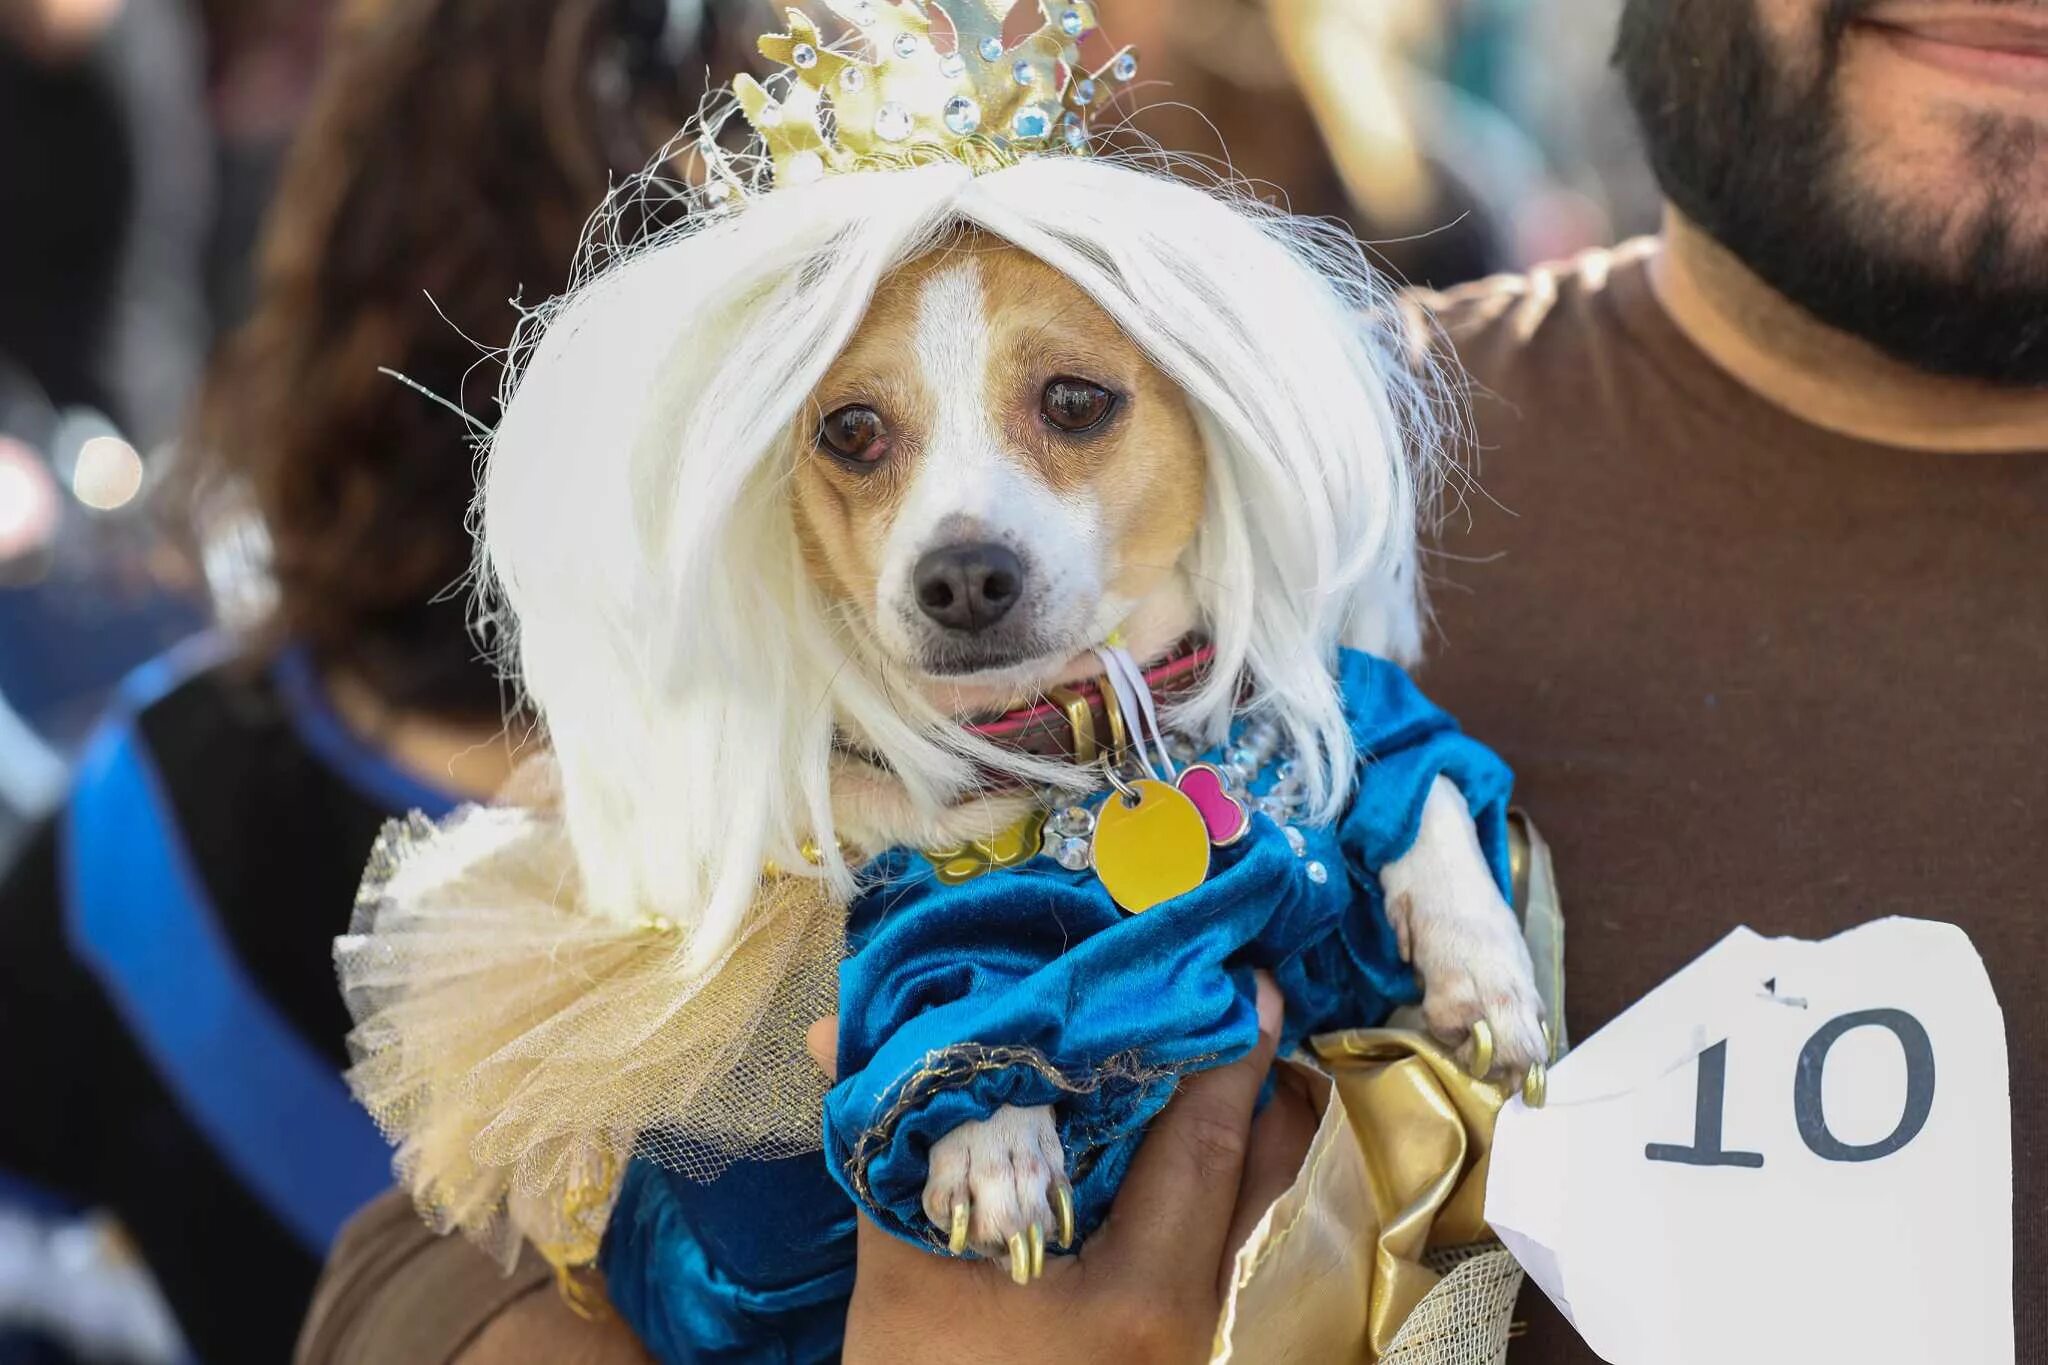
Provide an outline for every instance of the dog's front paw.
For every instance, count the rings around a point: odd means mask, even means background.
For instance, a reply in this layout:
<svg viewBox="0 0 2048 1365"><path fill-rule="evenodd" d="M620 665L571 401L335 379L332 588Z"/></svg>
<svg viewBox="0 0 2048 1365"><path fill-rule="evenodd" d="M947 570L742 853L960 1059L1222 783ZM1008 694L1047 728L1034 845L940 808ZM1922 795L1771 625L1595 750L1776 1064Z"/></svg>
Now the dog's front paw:
<svg viewBox="0 0 2048 1365"><path fill-rule="evenodd" d="M1510 909L1495 894L1479 905L1448 908L1417 903L1412 892L1395 897L1389 915L1407 927L1403 937L1411 944L1414 964L1424 986L1423 1019L1430 1032L1445 1042L1460 1045L1462 1059L1480 1075L1503 1071L1517 1080L1549 1056L1544 1012L1527 947Z"/></svg>
<svg viewBox="0 0 2048 1365"><path fill-rule="evenodd" d="M1462 794L1446 779L1438 778L1427 799L1416 839L1410 851L1381 870L1387 915L1403 958L1412 963L1424 987L1424 1025L1443 1042L1461 1046L1461 1058L1479 1075L1502 1071L1517 1080L1548 1059L1549 1047L1532 961L1517 919L1493 880Z"/></svg>
<svg viewBox="0 0 2048 1365"><path fill-rule="evenodd" d="M922 1207L956 1254L970 1249L992 1259L1007 1259L1013 1280L1025 1284L1042 1272L1045 1242L1050 1235L1062 1246L1072 1244L1075 1214L1052 1110L1048 1105L1025 1108L1003 1106L986 1121L970 1121L933 1144Z"/></svg>

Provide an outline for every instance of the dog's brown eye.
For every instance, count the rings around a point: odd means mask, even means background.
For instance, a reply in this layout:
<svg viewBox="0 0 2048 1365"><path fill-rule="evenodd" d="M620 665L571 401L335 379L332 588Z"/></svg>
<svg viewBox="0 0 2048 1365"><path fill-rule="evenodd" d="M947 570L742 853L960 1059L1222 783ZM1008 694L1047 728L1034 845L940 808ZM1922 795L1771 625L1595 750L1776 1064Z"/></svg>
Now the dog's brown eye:
<svg viewBox="0 0 2048 1365"><path fill-rule="evenodd" d="M887 429L878 413L864 405L848 405L832 412L824 420L818 438L820 444L830 453L847 462L870 466L880 461L888 452Z"/></svg>
<svg viewBox="0 0 2048 1365"><path fill-rule="evenodd" d="M1092 431L1104 423L1116 407L1117 396L1102 386L1081 379L1063 377L1052 380L1045 388L1041 402L1042 415L1047 422L1060 431L1076 434Z"/></svg>

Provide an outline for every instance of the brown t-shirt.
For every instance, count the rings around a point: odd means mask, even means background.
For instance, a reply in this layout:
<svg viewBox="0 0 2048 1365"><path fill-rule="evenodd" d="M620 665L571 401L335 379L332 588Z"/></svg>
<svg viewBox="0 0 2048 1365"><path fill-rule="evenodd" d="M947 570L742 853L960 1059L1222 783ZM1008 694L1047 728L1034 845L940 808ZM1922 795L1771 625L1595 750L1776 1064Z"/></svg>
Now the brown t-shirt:
<svg viewBox="0 0 2048 1365"><path fill-rule="evenodd" d="M1937 455L1869 444L1815 429L1746 390L1690 345L1648 287L1649 241L1425 299L1472 377L1480 485L1450 522L1431 570L1440 635L1420 679L1431 695L1513 762L1519 795L1552 844L1566 920L1567 1014L1575 1038L1592 1032L1736 926L1815 939L1888 914L1955 922L1983 955L2005 1014L2013 1094L2018 1359L2048 1361L2048 1313L2035 1289L2048 1273L2048 1183L2042 1168L2048 1108L2033 1069L2048 1052L2048 1005L2039 985L2048 939L2048 453ZM1524 1299L1532 1331L1509 1352L1516 1365L1596 1359L1533 1290Z"/></svg>
<svg viewBox="0 0 2048 1365"><path fill-rule="evenodd" d="M358 1212L336 1240L300 1336L295 1358L299 1365L369 1365L382 1360L448 1365L473 1343L493 1316L532 1294L544 1292L550 1282L548 1268L529 1252L509 1278L486 1256L457 1237L441 1239L428 1230L409 1197L393 1190Z"/></svg>
<svg viewBox="0 0 2048 1365"><path fill-rule="evenodd" d="M550 1268L528 1247L510 1273L459 1236L438 1237L426 1228L409 1197L393 1190L359 1211L336 1240L292 1356L295 1365L652 1365L644 1351L620 1321L599 1303L594 1313L573 1308L558 1290Z"/></svg>

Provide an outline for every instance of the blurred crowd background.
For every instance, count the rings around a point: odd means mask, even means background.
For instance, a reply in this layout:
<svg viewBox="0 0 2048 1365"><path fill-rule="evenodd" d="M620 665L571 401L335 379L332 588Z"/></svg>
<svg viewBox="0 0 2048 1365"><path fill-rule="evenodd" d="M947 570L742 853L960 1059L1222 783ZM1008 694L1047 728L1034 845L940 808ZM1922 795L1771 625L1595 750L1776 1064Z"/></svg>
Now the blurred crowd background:
<svg viewBox="0 0 2048 1365"><path fill-rule="evenodd" d="M562 286L577 223L720 80L760 65L750 40L781 17L765 0L0 0L0 862L62 798L70 765L121 677L185 636L262 621L274 602L278 543L322 545L331 562L290 568L321 591L357 598L349 610L294 618L392 698L434 700L433 661L396 680L345 638L364 619L398 641L462 564L429 557L400 573L386 561L409 519L459 519L461 482L414 482L400 465L431 449L445 467L467 468L470 429L378 368L398 368L489 422L497 358L518 311ZM1228 164L1297 212L1346 219L1398 279L1442 287L1651 229L1657 203L1606 59L1617 0L1098 0L1111 36L1139 47L1142 74L1125 97L1133 127L1174 151ZM184 1350L101 1225L40 1217L0 1186L0 1361L57 1358L53 1335L82 1358L172 1360ZM372 80L322 91L339 32L399 24L406 36ZM532 96L517 120L496 113L494 64ZM531 174L455 173L500 134L497 161ZM381 471L375 497L335 472L352 463ZM337 525L375 523L355 561ZM433 235L412 245L393 225L410 214ZM368 99L399 115L359 118Z"/></svg>
<svg viewBox="0 0 2048 1365"><path fill-rule="evenodd" d="M192 403L202 372L252 308L259 228L278 195L282 157L305 122L330 23L338 11L424 7L426 0L0 0L0 847L61 790L66 763L116 680L131 667L223 614L261 610L263 554L261 523L195 525L194 507L176 497L181 449L193 439ZM1109 0L1104 21L1145 55L1144 78L1130 97L1134 126L1172 150L1226 161L1297 211L1347 219L1398 278L1440 286L1557 257L1652 227L1656 201L1606 64L1614 0ZM691 107L712 77L759 65L744 39L777 20L773 0L613 0L651 32L650 56L673 64L677 109ZM482 346L465 388L473 411L496 380ZM491 285L509 302L538 283L507 275ZM479 201L456 210L485 216L517 208ZM421 319L436 307L424 293L414 301Z"/></svg>

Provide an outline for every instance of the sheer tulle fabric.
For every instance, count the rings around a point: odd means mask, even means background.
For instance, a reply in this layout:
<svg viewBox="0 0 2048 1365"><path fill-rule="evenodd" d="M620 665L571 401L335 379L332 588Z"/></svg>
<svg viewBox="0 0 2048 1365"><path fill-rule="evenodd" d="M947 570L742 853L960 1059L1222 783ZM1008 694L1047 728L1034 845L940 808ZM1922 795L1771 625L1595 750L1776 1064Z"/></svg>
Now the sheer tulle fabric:
<svg viewBox="0 0 2048 1365"><path fill-rule="evenodd" d="M795 877L767 879L747 925L723 957L700 975L683 971L682 933L661 918L628 925L582 913L567 834L548 810L468 807L438 825L419 815L388 825L372 857L349 935L337 941L336 961L355 1027L348 1083L397 1148L394 1168L434 1226L462 1230L509 1263L522 1233L559 1264L584 1264L594 1257L626 1159L633 1154L697 1180L711 1180L738 1156L767 1159L818 1151L825 1080L804 1049L807 1024L836 1010L845 920L819 881Z"/></svg>

